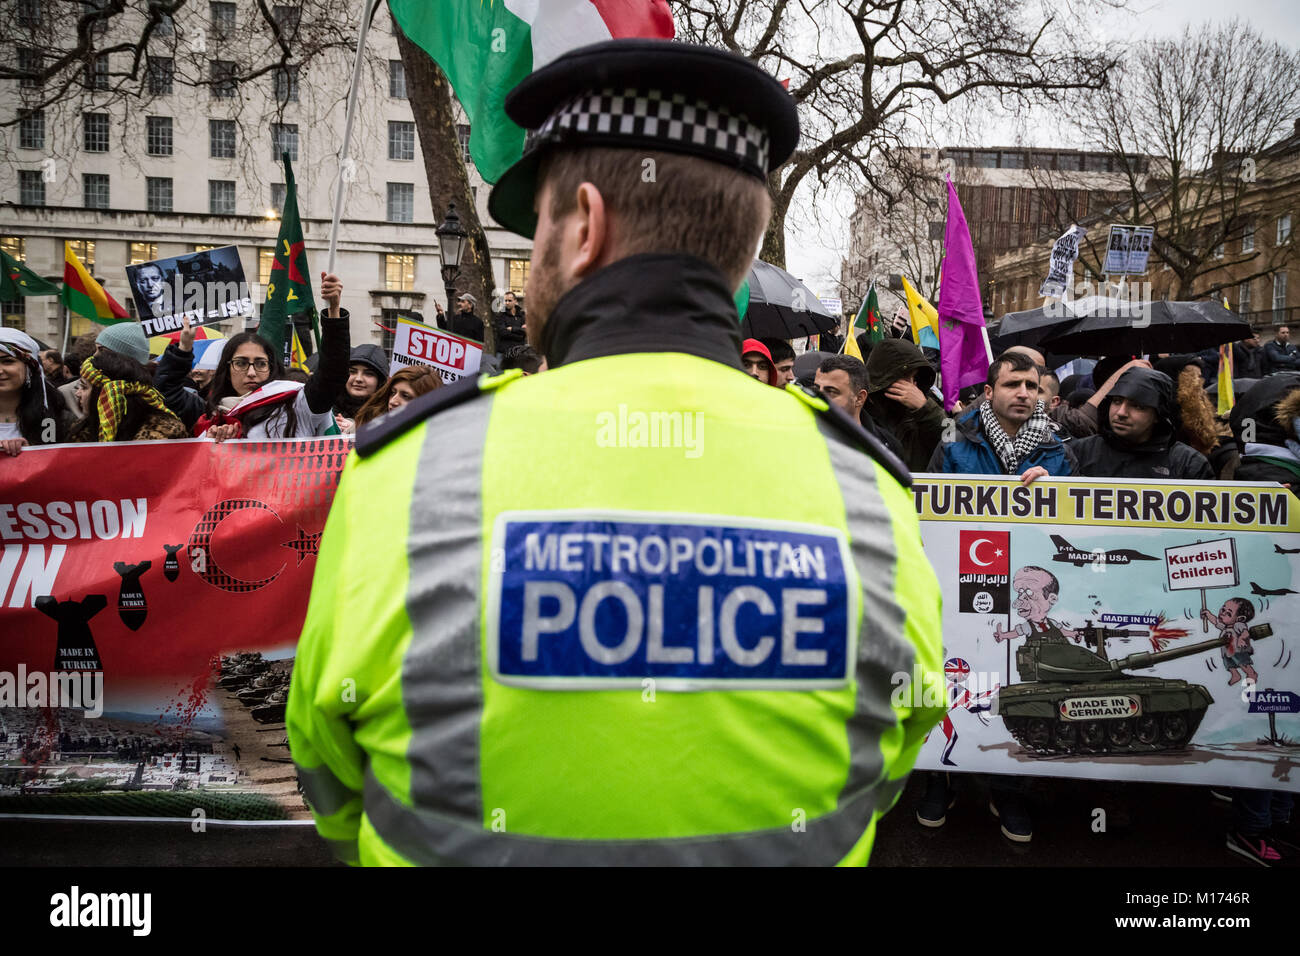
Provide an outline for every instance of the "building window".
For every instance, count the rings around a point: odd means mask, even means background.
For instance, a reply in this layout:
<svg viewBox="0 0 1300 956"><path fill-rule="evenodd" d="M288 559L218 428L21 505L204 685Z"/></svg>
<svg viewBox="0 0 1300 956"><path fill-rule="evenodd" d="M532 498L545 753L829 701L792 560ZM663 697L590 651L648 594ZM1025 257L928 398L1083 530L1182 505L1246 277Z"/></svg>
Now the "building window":
<svg viewBox="0 0 1300 956"><path fill-rule="evenodd" d="M129 249L129 266L157 260L157 244L153 242L131 242Z"/></svg>
<svg viewBox="0 0 1300 956"><path fill-rule="evenodd" d="M1290 214L1284 214L1278 217L1277 222L1276 244L1279 246L1289 241L1291 234L1291 218Z"/></svg>
<svg viewBox="0 0 1300 956"><path fill-rule="evenodd" d="M20 195L19 202L24 205L39 206L45 206L45 185L42 172L38 170L19 170Z"/></svg>
<svg viewBox="0 0 1300 956"><path fill-rule="evenodd" d="M92 23L92 28L95 34L99 35L105 33L108 28L108 21L112 14L107 12L108 0L82 0L82 5L87 8L87 13L101 13Z"/></svg>
<svg viewBox="0 0 1300 956"><path fill-rule="evenodd" d="M1213 258L1218 259L1224 258L1225 246L1223 242L1218 243L1212 251Z"/></svg>
<svg viewBox="0 0 1300 956"><path fill-rule="evenodd" d="M16 300L0 302L0 325L20 331L26 331L25 312L25 297L19 296Z"/></svg>
<svg viewBox="0 0 1300 956"><path fill-rule="evenodd" d="M995 151L974 151L974 165L978 168L996 168L998 160L998 153Z"/></svg>
<svg viewBox="0 0 1300 956"><path fill-rule="evenodd" d="M150 95L169 95L173 93L174 73L174 58L167 57L147 56L146 74L147 90Z"/></svg>
<svg viewBox="0 0 1300 956"><path fill-rule="evenodd" d="M281 161L283 153L288 152L290 160L296 162L299 158L298 124L271 124L271 130L273 145L273 151L272 160L276 162Z"/></svg>
<svg viewBox="0 0 1300 956"><path fill-rule="evenodd" d="M1247 253L1254 251L1255 226L1253 222L1247 222L1243 227L1241 246L1241 253Z"/></svg>
<svg viewBox="0 0 1300 956"><path fill-rule="evenodd" d="M274 249L258 249L259 282L262 286L266 286L270 281L272 268L275 258L275 253Z"/></svg>
<svg viewBox="0 0 1300 956"><path fill-rule="evenodd" d="M88 89L95 90L107 90L109 86L109 56L106 52L95 56L86 64L85 79L85 84Z"/></svg>
<svg viewBox="0 0 1300 956"><path fill-rule="evenodd" d="M287 194L287 188L285 183L270 183L270 208L274 210L278 216L282 217Z"/></svg>
<svg viewBox="0 0 1300 956"><path fill-rule="evenodd" d="M209 4L210 10L211 26L214 34L217 38L222 39L232 36L235 30L236 22L236 4L232 2L218 2L214 1Z"/></svg>
<svg viewBox="0 0 1300 956"><path fill-rule="evenodd" d="M110 207L109 184L109 176L105 174L83 174L83 207L94 209L106 209Z"/></svg>
<svg viewBox="0 0 1300 956"><path fill-rule="evenodd" d="M529 277L530 260L522 259L507 260L508 288L520 295L525 288Z"/></svg>
<svg viewBox="0 0 1300 956"><path fill-rule="evenodd" d="M1024 153L1020 151L1005 151L1000 153L1000 168L1016 168L1014 169L1026 168L1026 158Z"/></svg>
<svg viewBox="0 0 1300 956"><path fill-rule="evenodd" d="M107 113L83 113L84 149L88 152L107 152L109 148L109 117Z"/></svg>
<svg viewBox="0 0 1300 956"><path fill-rule="evenodd" d="M388 159L393 160L415 160L415 126L414 122L390 121L388 125Z"/></svg>
<svg viewBox="0 0 1300 956"><path fill-rule="evenodd" d="M171 117L161 117L151 116L146 118L147 138L147 154L153 156L171 156L173 152L173 121Z"/></svg>
<svg viewBox="0 0 1300 956"><path fill-rule="evenodd" d="M462 156L463 160L467 165L472 163L469 146L471 127L466 124L457 124L457 133L461 148Z"/></svg>
<svg viewBox="0 0 1300 956"><path fill-rule="evenodd" d="M0 237L0 249L12 258L20 262L25 262L25 239L18 237Z"/></svg>
<svg viewBox="0 0 1300 956"><path fill-rule="evenodd" d="M236 209L235 188L235 181L209 180L209 206L211 215L234 215Z"/></svg>
<svg viewBox="0 0 1300 956"><path fill-rule="evenodd" d="M385 288L389 291L411 291L414 285L415 259L414 255L392 254L385 254L384 258L385 266Z"/></svg>
<svg viewBox="0 0 1300 956"><path fill-rule="evenodd" d="M20 148L33 149L44 149L45 141L45 120L43 110L20 110L19 143Z"/></svg>
<svg viewBox="0 0 1300 956"><path fill-rule="evenodd" d="M232 61L214 60L209 63L209 71L211 86L211 95L216 98L230 98L235 96L236 90L236 79L237 65Z"/></svg>
<svg viewBox="0 0 1300 956"><path fill-rule="evenodd" d="M290 38L297 32L300 22L301 8L296 5L275 5L272 9L273 18L281 32L286 38Z"/></svg>
<svg viewBox="0 0 1300 956"><path fill-rule="evenodd" d="M201 252L210 251L219 248L215 245L211 244L194 244L192 251L195 252Z"/></svg>
<svg viewBox="0 0 1300 956"><path fill-rule="evenodd" d="M17 67L20 74L19 87L23 89L40 89L43 85L43 81L38 75L43 69L43 55L37 50L20 46L17 50Z"/></svg>
<svg viewBox="0 0 1300 956"><path fill-rule="evenodd" d="M93 270L95 259L95 241L79 240L69 242L72 251L88 270Z"/></svg>
<svg viewBox="0 0 1300 956"><path fill-rule="evenodd" d="M168 177L146 177L146 199L147 211L152 212L170 213L173 209L173 180Z"/></svg>
<svg viewBox="0 0 1300 956"><path fill-rule="evenodd" d="M1283 271L1274 274L1273 281L1273 296L1272 305L1275 321L1281 321L1283 317L1282 312L1286 309L1287 287L1287 272Z"/></svg>
<svg viewBox="0 0 1300 956"><path fill-rule="evenodd" d="M389 94L391 98L407 99L407 88L403 62L399 60L389 60Z"/></svg>
<svg viewBox="0 0 1300 956"><path fill-rule="evenodd" d="M299 98L299 68L297 64L278 68L274 72L275 97L278 102L297 102Z"/></svg>
<svg viewBox="0 0 1300 956"><path fill-rule="evenodd" d="M167 13L161 12L158 15L158 23L154 30L154 35L162 37L169 37L173 36L175 32L174 21L171 15Z"/></svg>
<svg viewBox="0 0 1300 956"><path fill-rule="evenodd" d="M1239 299L1238 312L1243 314L1251 311L1251 285L1249 281L1245 281L1239 284Z"/></svg>
<svg viewBox="0 0 1300 956"><path fill-rule="evenodd" d="M407 183L387 183L387 218L388 222L409 223L413 222L413 184Z"/></svg>
<svg viewBox="0 0 1300 956"><path fill-rule="evenodd" d="M234 158L236 154L236 129L234 120L225 120L209 119L210 147L210 158Z"/></svg>
<svg viewBox="0 0 1300 956"><path fill-rule="evenodd" d="M28 29L39 25L41 8L39 0L18 0L16 14L17 24Z"/></svg>

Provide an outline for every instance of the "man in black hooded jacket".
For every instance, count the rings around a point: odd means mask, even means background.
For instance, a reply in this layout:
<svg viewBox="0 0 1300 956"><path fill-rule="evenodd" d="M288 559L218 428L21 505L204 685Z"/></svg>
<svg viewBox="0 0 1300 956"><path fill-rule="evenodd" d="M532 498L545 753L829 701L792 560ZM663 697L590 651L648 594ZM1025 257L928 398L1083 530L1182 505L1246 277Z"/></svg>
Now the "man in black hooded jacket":
<svg viewBox="0 0 1300 956"><path fill-rule="evenodd" d="M1072 449L1077 462L1075 474L1083 477L1214 480L1215 474L1204 455L1175 438L1179 425L1174 386L1168 375L1150 368L1132 367L1123 373L1098 408L1099 434L1072 441Z"/></svg>
<svg viewBox="0 0 1300 956"><path fill-rule="evenodd" d="M945 416L942 408L929 391L937 376L920 349L907 340L887 338L875 345L867 359L868 395L865 411L875 423L894 435L902 447L904 460L911 471L925 471L931 458L943 435Z"/></svg>

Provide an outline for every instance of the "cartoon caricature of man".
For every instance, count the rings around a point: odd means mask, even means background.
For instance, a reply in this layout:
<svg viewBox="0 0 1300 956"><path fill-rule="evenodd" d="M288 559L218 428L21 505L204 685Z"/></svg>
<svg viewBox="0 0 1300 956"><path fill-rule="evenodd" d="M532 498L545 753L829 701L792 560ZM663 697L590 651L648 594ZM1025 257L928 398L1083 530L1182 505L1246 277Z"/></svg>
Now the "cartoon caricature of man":
<svg viewBox="0 0 1300 956"><path fill-rule="evenodd" d="M1026 621L1010 631L995 631L996 641L1009 640L1024 636L1029 644L1053 643L1066 643L1068 639L1079 640L1078 632L1048 618L1047 614L1057 601L1059 594L1059 580L1050 572L1038 566L1025 566L1017 571L1012 582L1015 593L1014 605L1016 613Z"/></svg>

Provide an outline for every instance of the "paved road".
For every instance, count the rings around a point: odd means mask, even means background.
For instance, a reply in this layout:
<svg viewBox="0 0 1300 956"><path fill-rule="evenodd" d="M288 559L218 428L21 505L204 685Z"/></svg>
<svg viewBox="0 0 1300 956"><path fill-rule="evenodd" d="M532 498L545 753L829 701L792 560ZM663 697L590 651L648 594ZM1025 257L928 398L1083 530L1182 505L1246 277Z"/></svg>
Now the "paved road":
<svg viewBox="0 0 1300 956"><path fill-rule="evenodd" d="M1031 782L1030 799L1034 807L1035 835L1028 847L1007 842L987 808L987 791L971 778L943 829L927 830L916 823L912 808L924 784L920 774L914 776L896 809L881 822L872 863L887 866L1115 866L1168 867L1253 865L1225 851L1223 842L1230 808L1211 798L1206 788L1147 784L1120 785L1040 778ZM175 824L0 820L0 864L26 866L144 865L149 866L330 866L331 857L310 827L234 827L213 825L203 834L192 833L188 821ZM1107 808L1106 833L1093 832L1094 809Z"/></svg>

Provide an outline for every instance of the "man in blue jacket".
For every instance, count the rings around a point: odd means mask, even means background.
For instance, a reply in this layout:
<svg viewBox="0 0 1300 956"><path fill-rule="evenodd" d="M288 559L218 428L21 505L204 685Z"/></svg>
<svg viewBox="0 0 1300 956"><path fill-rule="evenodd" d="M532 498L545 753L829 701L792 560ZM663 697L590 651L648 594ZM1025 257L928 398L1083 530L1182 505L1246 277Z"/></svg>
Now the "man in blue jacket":
<svg viewBox="0 0 1300 956"><path fill-rule="evenodd" d="M1034 360L1023 353L1008 351L999 356L989 368L983 401L957 419L958 439L938 445L927 469L931 473L1019 475L1025 485L1042 476L1070 476L1074 470L1074 456L1056 436L1043 402L1038 398L1039 372ZM990 810L999 818L1001 833L1013 842L1026 843L1032 839L1032 822L1024 800L1025 778L996 774L990 781ZM956 801L949 774L929 773L926 790L916 809L918 822L927 827L943 826L948 808Z"/></svg>
<svg viewBox="0 0 1300 956"><path fill-rule="evenodd" d="M1074 457L1057 437L1042 402L1038 398L1038 370L1032 359L1020 352L1005 352L990 365L984 393L985 401L964 413L956 422L959 438L936 447L927 470L933 473L1020 475L1025 485L1042 476L1068 476L1073 473Z"/></svg>

